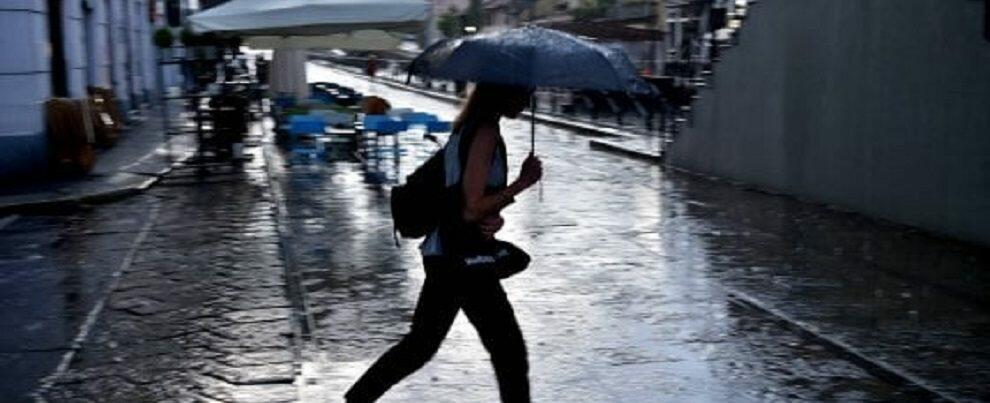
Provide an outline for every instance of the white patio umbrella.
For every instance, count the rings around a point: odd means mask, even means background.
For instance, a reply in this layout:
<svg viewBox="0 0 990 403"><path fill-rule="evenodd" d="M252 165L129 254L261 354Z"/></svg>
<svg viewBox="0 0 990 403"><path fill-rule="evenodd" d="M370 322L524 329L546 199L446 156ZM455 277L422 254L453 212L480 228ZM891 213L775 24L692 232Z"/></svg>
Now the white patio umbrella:
<svg viewBox="0 0 990 403"><path fill-rule="evenodd" d="M422 29L423 23L428 17L428 3L423 0L234 0L188 17L195 31L206 32L229 33L246 36L317 36L349 32L366 29L375 29L396 32L416 32Z"/></svg>
<svg viewBox="0 0 990 403"><path fill-rule="evenodd" d="M245 38L244 45L256 49L341 49L375 51L394 50L402 43L402 39L399 35L380 30L371 30L365 29L347 33L341 33L319 36L253 36Z"/></svg>
<svg viewBox="0 0 990 403"><path fill-rule="evenodd" d="M380 50L395 49L402 41L396 33L420 31L428 17L429 4L423 0L233 0L221 5L190 16L189 20L194 30L242 37L249 47L275 49L270 74L272 91L296 94L299 98L307 97L309 91L305 76L306 49L319 49Z"/></svg>

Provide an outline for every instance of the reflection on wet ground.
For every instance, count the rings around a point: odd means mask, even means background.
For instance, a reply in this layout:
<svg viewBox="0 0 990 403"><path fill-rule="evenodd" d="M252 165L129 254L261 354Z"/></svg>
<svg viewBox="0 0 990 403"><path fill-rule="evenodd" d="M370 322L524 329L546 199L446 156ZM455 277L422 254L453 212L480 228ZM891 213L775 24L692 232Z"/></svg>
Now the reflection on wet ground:
<svg viewBox="0 0 990 403"><path fill-rule="evenodd" d="M819 327L823 334L854 346L874 359L888 362L931 383L939 390L962 396L979 396L986 375L985 333L964 331L985 328L987 319L979 301L988 278L977 269L986 266L986 251L818 206L665 171L587 149L585 140L562 130L539 127L537 147L546 168L542 203L533 191L506 212L508 224L501 236L518 243L535 255L533 269L505 283L530 344L535 397L548 401L572 401L591 397L649 401L661 395L677 399L784 398L828 399L832 398L891 399L910 392L885 383L829 352L830 348L780 329L765 313L749 311L731 303L728 293L743 292L794 318ZM306 173L306 186L296 186L299 174L293 169L282 171L290 214L298 214L300 230L300 258L325 355L314 374L331 373L323 393L338 393L405 331L422 277L414 241L393 247L385 193L379 186L363 183L360 165L329 164ZM393 399L440 399L452 390L491 399L495 392L485 354L467 322L460 318L436 361L394 391ZM409 105L451 119L456 112L454 106L365 81L318 66L310 66L310 74L383 96L399 107ZM502 125L510 150L510 165L517 166L528 145L528 122L508 121ZM416 164L403 164L401 176ZM921 366L915 357L928 357Z"/></svg>
<svg viewBox="0 0 990 403"><path fill-rule="evenodd" d="M30 391L36 380L50 372L68 349L90 308L100 297L114 268L123 257L146 217L144 203L133 200L118 204L112 209L90 209L63 215L33 216L19 216L0 232L0 302L3 308L0 322L5 330L0 336L0 368L4 368L5 380L0 388L0 396L18 396Z"/></svg>
<svg viewBox="0 0 990 403"><path fill-rule="evenodd" d="M622 401L911 400L931 397L836 349L834 340L950 396L990 400L983 386L988 383L987 250L813 205L684 175L588 149L586 139L565 130L539 127L537 146L547 172L541 188L523 195L505 213L507 224L500 237L524 247L535 259L529 270L504 282L529 346L534 397L538 401ZM1 400L20 400L71 351L44 396L53 401L217 400L226 401L336 401L366 367L405 332L424 276L415 240L393 244L387 189L437 148L419 132L385 138L367 159L331 162L287 157L273 145L251 150L258 158L242 166L222 166L203 178L192 167L178 169L148 193L116 203L65 212L6 217L0 227L0 318L6 331L0 338ZM385 401L495 401L498 393L486 354L469 323L460 317L434 361L386 394ZM389 99L393 104L453 118L455 107L312 65L311 80L338 82ZM528 122L507 120L503 125L513 173L528 149ZM814 329L826 339L811 337L781 324L777 316L738 302L740 294ZM72 343L80 328L89 329L83 344Z"/></svg>

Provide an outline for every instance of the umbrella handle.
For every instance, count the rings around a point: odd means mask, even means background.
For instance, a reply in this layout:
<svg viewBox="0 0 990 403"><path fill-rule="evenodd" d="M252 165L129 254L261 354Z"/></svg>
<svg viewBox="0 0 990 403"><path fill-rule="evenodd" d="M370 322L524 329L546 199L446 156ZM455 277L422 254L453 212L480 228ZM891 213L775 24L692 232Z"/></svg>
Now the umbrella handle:
<svg viewBox="0 0 990 403"><path fill-rule="evenodd" d="M531 150L530 154L531 156L535 155L535 132L536 110L536 97L535 91L531 97ZM539 195L539 201L543 203L543 192L542 177L539 181L539 187L538 191Z"/></svg>
<svg viewBox="0 0 990 403"><path fill-rule="evenodd" d="M535 155L535 132L536 110L536 98L535 91L531 97L531 155Z"/></svg>

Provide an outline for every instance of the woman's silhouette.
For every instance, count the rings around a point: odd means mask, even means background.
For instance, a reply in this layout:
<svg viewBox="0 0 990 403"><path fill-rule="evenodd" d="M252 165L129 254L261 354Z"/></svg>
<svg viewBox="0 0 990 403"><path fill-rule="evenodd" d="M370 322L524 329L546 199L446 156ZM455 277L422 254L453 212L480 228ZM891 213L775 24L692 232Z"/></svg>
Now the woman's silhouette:
<svg viewBox="0 0 990 403"><path fill-rule="evenodd" d="M415 311L410 333L378 359L344 396L348 402L373 402L392 386L424 365L439 348L459 310L463 309L490 355L498 381L501 398L506 402L526 402L530 401L527 354L523 338L511 306L499 281L492 271L475 270L460 264L465 252L475 244L492 239L505 223L499 212L511 203L517 195L537 182L542 174L541 161L531 154L524 160L518 178L509 185L507 179L506 150L500 134L499 121L501 117L516 117L528 104L532 91L525 88L481 83L477 85L454 123L453 133L445 148L444 160L447 186L461 184L463 198L459 211L451 211L452 223L443 224L426 238L421 246L426 276Z"/></svg>

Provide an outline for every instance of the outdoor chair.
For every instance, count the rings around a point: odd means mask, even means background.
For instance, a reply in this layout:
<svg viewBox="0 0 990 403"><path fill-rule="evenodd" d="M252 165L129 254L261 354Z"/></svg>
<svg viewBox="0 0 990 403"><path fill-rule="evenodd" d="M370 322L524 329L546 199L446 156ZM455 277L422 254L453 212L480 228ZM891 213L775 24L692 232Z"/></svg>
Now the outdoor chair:
<svg viewBox="0 0 990 403"><path fill-rule="evenodd" d="M441 133L450 132L452 128L451 122L447 121L434 121L426 123L426 129L428 133Z"/></svg>
<svg viewBox="0 0 990 403"><path fill-rule="evenodd" d="M321 156L324 152L320 138L324 136L326 124L322 116L304 115L298 115L289 117L289 126L288 133L290 142L289 147L293 155L302 155Z"/></svg>
<svg viewBox="0 0 990 403"><path fill-rule="evenodd" d="M387 114L387 115L391 117L401 119L401 115L405 114L414 112L414 110L410 108L391 108Z"/></svg>
<svg viewBox="0 0 990 403"><path fill-rule="evenodd" d="M362 123L363 127L366 132L372 132L385 135L398 133L408 129L408 122L393 119L387 115L367 115L363 118Z"/></svg>
<svg viewBox="0 0 990 403"><path fill-rule="evenodd" d="M308 113L312 116L318 116L322 118L326 126L336 127L349 126L353 126L354 120L354 116L351 114L328 109L318 109L312 110Z"/></svg>
<svg viewBox="0 0 990 403"><path fill-rule="evenodd" d="M296 101L294 97L288 96L279 96L272 98L273 105L279 108L287 108L292 107L296 105Z"/></svg>
<svg viewBox="0 0 990 403"><path fill-rule="evenodd" d="M401 120L410 124L426 124L426 123L439 121L438 117L432 114L421 112L411 112L400 115Z"/></svg>

